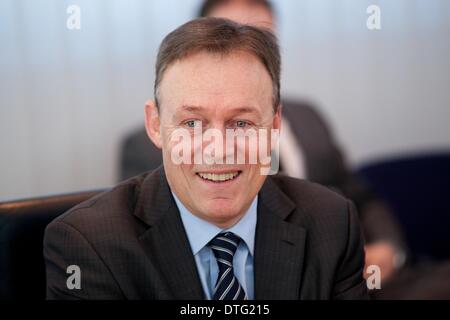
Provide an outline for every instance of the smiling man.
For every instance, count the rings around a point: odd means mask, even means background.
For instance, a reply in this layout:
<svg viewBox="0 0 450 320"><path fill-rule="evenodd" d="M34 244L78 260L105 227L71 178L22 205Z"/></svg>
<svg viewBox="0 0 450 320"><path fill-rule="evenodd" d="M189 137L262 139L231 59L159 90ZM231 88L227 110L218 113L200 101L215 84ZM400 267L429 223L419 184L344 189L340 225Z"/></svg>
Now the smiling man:
<svg viewBox="0 0 450 320"><path fill-rule="evenodd" d="M127 180L110 190L74 208L51 223L46 230L44 247L47 269L47 294L50 299L210 299L219 300L268 299L359 299L368 297L363 274L364 259L363 242L355 209L349 201L324 187L288 177L263 175L264 164L259 157L255 163L250 161L251 154L267 143L269 152L275 148L270 138L281 126L280 83L280 56L275 37L268 31L223 19L205 18L188 22L166 36L160 47L156 64L155 101L149 101L145 107L147 135L163 152L163 167ZM237 139L223 142L228 132L241 132L247 142L252 130L257 133L258 145L240 144ZM73 264L80 268L80 287L68 286L67 268ZM210 154L214 162L205 161L208 142L222 145ZM185 161L174 161L174 151L182 143ZM196 131L208 136L212 131L223 135L214 135L214 139L195 139ZM193 140L181 141L179 132L192 136ZM245 162L238 161L238 152L243 151Z"/></svg>

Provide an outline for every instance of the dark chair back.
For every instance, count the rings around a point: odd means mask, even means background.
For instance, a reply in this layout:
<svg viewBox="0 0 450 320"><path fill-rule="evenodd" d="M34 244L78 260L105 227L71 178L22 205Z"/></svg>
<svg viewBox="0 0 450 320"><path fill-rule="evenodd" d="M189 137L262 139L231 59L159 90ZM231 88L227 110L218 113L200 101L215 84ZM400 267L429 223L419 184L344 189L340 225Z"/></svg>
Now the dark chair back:
<svg viewBox="0 0 450 320"><path fill-rule="evenodd" d="M17 299L21 298L38 299L45 299L46 291L46 282L45 267L43 255L43 239L46 226L54 219L74 206L90 198L100 191L91 191L64 195L52 196L23 200L4 202L0 203L0 299Z"/></svg>
<svg viewBox="0 0 450 320"><path fill-rule="evenodd" d="M441 153L420 156L400 158L375 162L361 168L359 172L373 188L393 209L404 229L407 240L413 254L417 257L433 258L438 260L450 258L450 153Z"/></svg>

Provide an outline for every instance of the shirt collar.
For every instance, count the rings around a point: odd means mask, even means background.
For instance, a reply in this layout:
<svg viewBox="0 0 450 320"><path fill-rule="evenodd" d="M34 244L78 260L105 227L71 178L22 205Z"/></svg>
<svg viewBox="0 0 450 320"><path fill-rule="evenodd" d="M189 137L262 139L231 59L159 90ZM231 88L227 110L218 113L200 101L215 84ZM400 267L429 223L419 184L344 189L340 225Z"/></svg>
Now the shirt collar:
<svg viewBox="0 0 450 320"><path fill-rule="evenodd" d="M180 214L193 254L195 255L213 239L218 234L222 232L228 231L232 232L241 238L245 243L251 255L253 256L254 248L254 242L257 217L257 210L258 196L255 197L250 207L241 219L236 224L229 228L223 229L192 214L183 204L173 192L172 193L180 213Z"/></svg>

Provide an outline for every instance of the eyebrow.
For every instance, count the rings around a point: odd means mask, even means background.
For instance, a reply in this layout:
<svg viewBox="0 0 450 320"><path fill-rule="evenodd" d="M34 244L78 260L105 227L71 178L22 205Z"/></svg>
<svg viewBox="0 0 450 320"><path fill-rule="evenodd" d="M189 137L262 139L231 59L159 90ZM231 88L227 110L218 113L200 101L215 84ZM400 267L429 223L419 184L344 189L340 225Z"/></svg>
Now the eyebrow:
<svg viewBox="0 0 450 320"><path fill-rule="evenodd" d="M200 106L188 105L184 105L180 108L184 111L197 112L203 110L204 108Z"/></svg>
<svg viewBox="0 0 450 320"><path fill-rule="evenodd" d="M180 114L181 113L187 112L190 113L195 113L199 114L204 108L200 106L188 105L184 105L180 107L182 108L176 110L172 116L174 118L178 117Z"/></svg>
<svg viewBox="0 0 450 320"><path fill-rule="evenodd" d="M244 113L248 113L259 114L259 112L256 108L250 107L243 106L245 107L240 107L231 109L230 111L234 113L240 114Z"/></svg>

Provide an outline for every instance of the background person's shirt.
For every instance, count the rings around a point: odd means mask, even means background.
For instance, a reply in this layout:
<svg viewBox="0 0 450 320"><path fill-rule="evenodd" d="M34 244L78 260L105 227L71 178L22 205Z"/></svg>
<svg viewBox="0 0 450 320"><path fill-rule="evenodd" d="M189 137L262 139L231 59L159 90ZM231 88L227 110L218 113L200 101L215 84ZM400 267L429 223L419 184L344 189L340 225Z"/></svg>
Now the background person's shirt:
<svg viewBox="0 0 450 320"><path fill-rule="evenodd" d="M247 212L235 225L227 229L223 229L192 214L181 202L174 193L172 193L180 213L181 217L195 260L204 293L207 299L211 299L213 295L219 272L218 264L212 250L207 244L217 235L222 232L229 231L242 238L233 259L233 267L234 273L239 282L246 292L248 299L254 299L254 264L253 266L255 232L257 219L257 205L258 197L256 196Z"/></svg>

